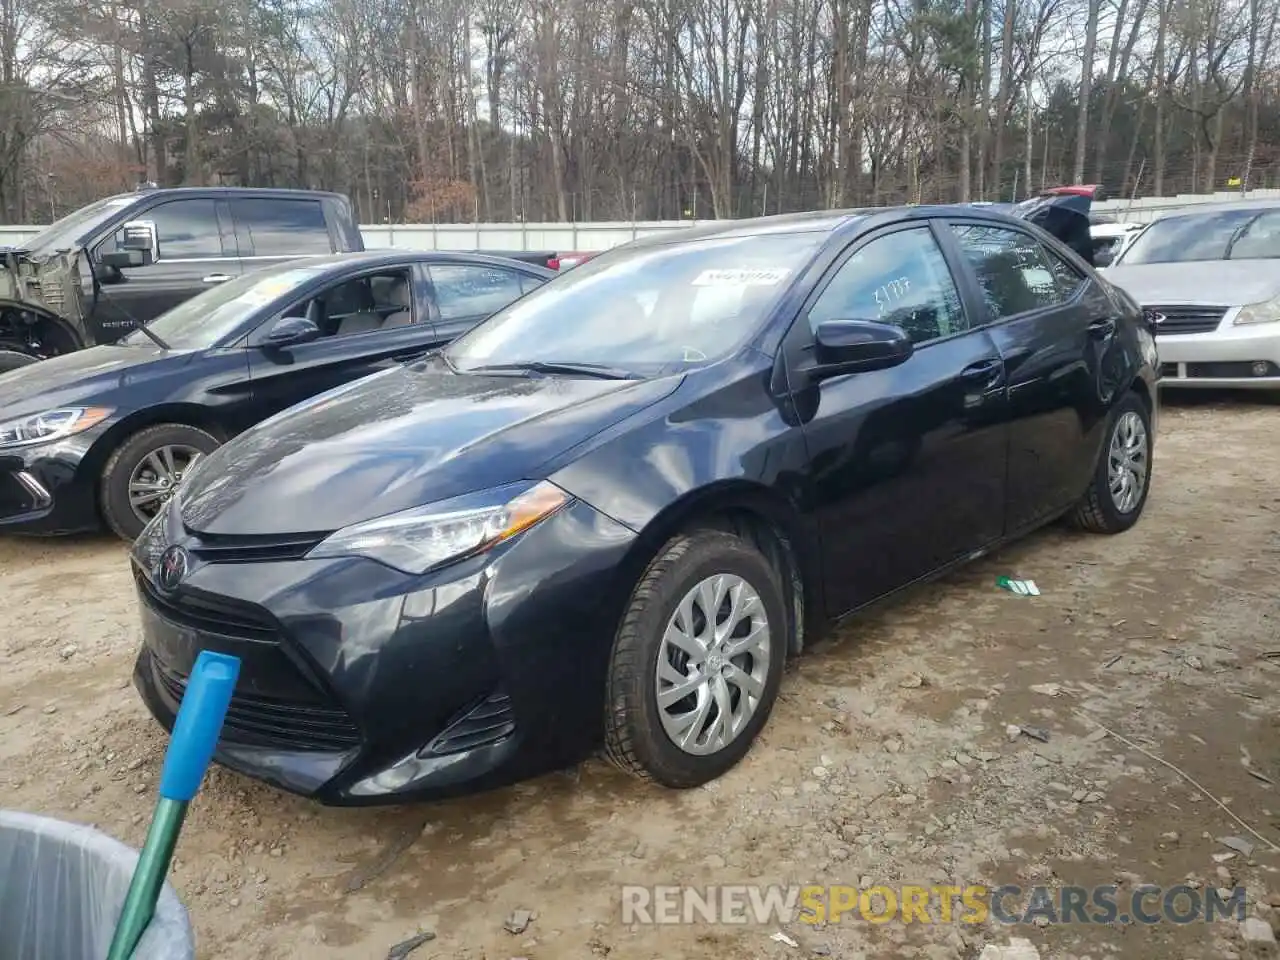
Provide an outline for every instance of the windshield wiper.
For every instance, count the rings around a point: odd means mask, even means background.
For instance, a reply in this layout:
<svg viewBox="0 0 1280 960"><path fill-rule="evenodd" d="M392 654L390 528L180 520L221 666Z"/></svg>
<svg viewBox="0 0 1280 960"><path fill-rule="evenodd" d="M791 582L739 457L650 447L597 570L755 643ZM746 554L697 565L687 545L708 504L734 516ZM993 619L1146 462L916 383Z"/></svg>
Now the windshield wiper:
<svg viewBox="0 0 1280 960"><path fill-rule="evenodd" d="M620 380L638 379L636 375L627 370L602 364L547 361L530 361L477 366L462 371L468 373L483 373L507 371L526 371L535 373L554 374L583 375L601 379Z"/></svg>
<svg viewBox="0 0 1280 960"><path fill-rule="evenodd" d="M148 326L144 324L134 328L149 339L156 345L163 350L167 350L171 349L165 341L147 327Z"/></svg>

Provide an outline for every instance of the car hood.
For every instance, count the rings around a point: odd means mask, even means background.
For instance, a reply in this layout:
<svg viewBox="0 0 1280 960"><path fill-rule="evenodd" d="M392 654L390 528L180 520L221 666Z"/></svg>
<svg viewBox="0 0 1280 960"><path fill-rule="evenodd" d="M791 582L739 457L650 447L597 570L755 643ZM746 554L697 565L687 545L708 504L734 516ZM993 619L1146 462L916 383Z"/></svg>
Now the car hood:
<svg viewBox="0 0 1280 960"><path fill-rule="evenodd" d="M329 532L356 522L522 479L540 479L539 467L558 454L672 393L684 378L678 376L646 381L456 374L434 363L385 371L315 398L262 423L219 449L190 478L181 496L182 523L191 531L215 535L278 535Z"/></svg>
<svg viewBox="0 0 1280 960"><path fill-rule="evenodd" d="M135 381L149 376L155 363L160 360L180 360L185 356L153 346L111 345L90 348L36 362L0 375L0 420L6 420L63 406L102 402L104 398Z"/></svg>
<svg viewBox="0 0 1280 960"><path fill-rule="evenodd" d="M1232 306L1265 301L1280 293L1280 278L1266 276L1256 261L1216 261L1118 265L1100 271L1112 283L1124 289L1142 305L1204 304Z"/></svg>

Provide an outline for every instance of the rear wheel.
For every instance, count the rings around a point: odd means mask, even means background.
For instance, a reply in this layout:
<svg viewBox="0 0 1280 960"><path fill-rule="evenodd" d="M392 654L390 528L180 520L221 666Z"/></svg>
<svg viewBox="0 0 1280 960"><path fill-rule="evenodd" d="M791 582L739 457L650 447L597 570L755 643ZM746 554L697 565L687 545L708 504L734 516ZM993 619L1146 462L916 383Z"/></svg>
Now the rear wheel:
<svg viewBox="0 0 1280 960"><path fill-rule="evenodd" d="M742 759L768 718L780 686L788 645L786 607L776 573L762 554L743 539L720 531L702 530L673 538L646 570L633 593L615 640L608 675L605 720L607 754L615 765L636 776L676 788L696 787L721 775Z"/></svg>
<svg viewBox="0 0 1280 960"><path fill-rule="evenodd" d="M1113 409L1109 420L1102 454L1089 488L1071 516L1075 526L1092 532L1114 534L1127 530L1137 522L1143 510L1147 498L1152 469L1152 450L1149 409L1141 396L1130 391Z"/></svg>
<svg viewBox="0 0 1280 960"><path fill-rule="evenodd" d="M218 448L220 442L209 433L186 424L163 424L144 429L130 437L115 450L105 466L101 481L101 501L103 517L109 527L124 540L134 540L149 521L168 501L182 478L199 459Z"/></svg>

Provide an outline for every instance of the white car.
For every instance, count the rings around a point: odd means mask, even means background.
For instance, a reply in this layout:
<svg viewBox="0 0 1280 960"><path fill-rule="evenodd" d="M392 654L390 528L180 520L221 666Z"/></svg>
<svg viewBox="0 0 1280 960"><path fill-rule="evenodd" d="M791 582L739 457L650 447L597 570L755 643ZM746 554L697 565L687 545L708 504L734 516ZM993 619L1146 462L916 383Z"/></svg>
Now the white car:
<svg viewBox="0 0 1280 960"><path fill-rule="evenodd" d="M1240 387L1280 389L1280 201L1239 201L1199 206L1165 215L1146 226L1102 275L1127 292L1141 305L1159 316L1156 335L1161 365L1161 387Z"/></svg>
<svg viewBox="0 0 1280 960"><path fill-rule="evenodd" d="M1124 223L1107 222L1091 224L1090 235L1094 243L1095 265L1100 267L1113 263L1142 229L1144 225L1137 223Z"/></svg>

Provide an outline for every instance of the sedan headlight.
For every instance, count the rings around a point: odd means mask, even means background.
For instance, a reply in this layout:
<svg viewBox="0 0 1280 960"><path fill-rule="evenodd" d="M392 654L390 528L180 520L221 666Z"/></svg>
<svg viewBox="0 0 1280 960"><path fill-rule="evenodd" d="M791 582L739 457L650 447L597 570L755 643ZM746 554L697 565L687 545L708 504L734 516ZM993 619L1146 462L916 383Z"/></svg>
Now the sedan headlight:
<svg viewBox="0 0 1280 960"><path fill-rule="evenodd" d="M1234 321L1235 325L1259 323L1280 321L1280 295L1269 300L1243 306L1238 313Z"/></svg>
<svg viewBox="0 0 1280 960"><path fill-rule="evenodd" d="M407 573L421 574L435 567L482 552L522 532L564 507L571 499L567 493L547 480L535 484L519 483L408 510L356 524L337 531L310 551L308 558L366 557Z"/></svg>
<svg viewBox="0 0 1280 960"><path fill-rule="evenodd" d="M20 447L61 439L91 428L111 415L112 409L97 407L69 407L50 410L0 423L0 449Z"/></svg>

